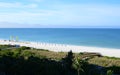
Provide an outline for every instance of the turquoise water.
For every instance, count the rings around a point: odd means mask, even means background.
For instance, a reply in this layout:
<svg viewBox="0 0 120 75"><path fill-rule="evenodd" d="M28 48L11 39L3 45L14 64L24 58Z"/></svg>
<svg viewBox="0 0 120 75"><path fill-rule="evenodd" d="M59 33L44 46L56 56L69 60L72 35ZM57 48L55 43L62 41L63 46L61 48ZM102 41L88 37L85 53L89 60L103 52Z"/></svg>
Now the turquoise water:
<svg viewBox="0 0 120 75"><path fill-rule="evenodd" d="M69 28L71 29L67 28L58 28L54 29L50 28L30 28L32 29L26 28L10 28L12 29L6 28L8 29L1 28L0 31L0 38L3 39L9 39L11 35L12 36L18 36L20 40L31 41L35 41L52 43L65 44L75 45L90 46L101 47L112 48L116 48L120 49L120 29L89 29L85 28L87 29L79 28L75 29Z"/></svg>

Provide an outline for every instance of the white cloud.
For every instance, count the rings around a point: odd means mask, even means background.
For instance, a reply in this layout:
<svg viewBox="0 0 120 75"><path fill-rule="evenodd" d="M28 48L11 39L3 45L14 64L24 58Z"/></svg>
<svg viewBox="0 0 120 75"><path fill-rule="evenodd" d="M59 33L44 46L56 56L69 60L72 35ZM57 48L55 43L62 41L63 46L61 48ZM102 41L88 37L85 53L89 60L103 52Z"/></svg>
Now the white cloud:
<svg viewBox="0 0 120 75"><path fill-rule="evenodd" d="M44 1L42 0L27 0L29 1L40 2Z"/></svg>
<svg viewBox="0 0 120 75"><path fill-rule="evenodd" d="M17 2L13 3L1 2L0 3L0 8L35 8L39 6L36 4L24 4Z"/></svg>
<svg viewBox="0 0 120 75"><path fill-rule="evenodd" d="M120 20L120 8L115 6L111 6L103 5L104 6L98 5L87 4L81 5L51 5L47 5L49 6L48 8L44 8L44 10L39 8L35 8L38 6L35 4L27 4L27 5L19 3L2 3L0 6L1 7L9 8L11 7L18 8L22 8L26 7L27 8L32 7L37 9L31 9L31 11L30 11L27 9L23 11L24 10L21 10L17 12L0 12L0 22L16 23L20 23L27 24L25 23L32 24L39 24L35 26L44 25L74 25L84 25L88 26L93 25L107 25L120 24L120 21L117 20ZM40 7L42 7L41 5ZM14 25L16 25L15 23ZM5 7L6 6L8 7Z"/></svg>
<svg viewBox="0 0 120 75"><path fill-rule="evenodd" d="M30 3L28 2L33 3L40 3L45 1L49 1L47 0L24 0L24 2L26 2Z"/></svg>
<svg viewBox="0 0 120 75"><path fill-rule="evenodd" d="M0 22L11 22L15 23L13 22L22 23L26 23L39 24L45 22L47 20L48 20L49 17L55 15L54 11L49 11L51 12L47 11L41 11L39 12L33 12L35 13L31 12L21 12L7 13L0 13Z"/></svg>

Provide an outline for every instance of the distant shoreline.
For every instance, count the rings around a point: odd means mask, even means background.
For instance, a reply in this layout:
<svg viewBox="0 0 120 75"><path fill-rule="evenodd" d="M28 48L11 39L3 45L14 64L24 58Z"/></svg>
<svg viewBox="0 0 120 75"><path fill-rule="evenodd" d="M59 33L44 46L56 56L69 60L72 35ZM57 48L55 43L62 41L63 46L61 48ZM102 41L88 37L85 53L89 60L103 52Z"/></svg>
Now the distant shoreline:
<svg viewBox="0 0 120 75"><path fill-rule="evenodd" d="M104 56L115 57L119 57L120 59L120 49L105 48L95 47L80 46L72 45L57 44L49 43L39 43L41 42L37 43L39 42L34 42L20 41L21 42L14 41L4 40L0 40L0 44L3 45L10 45L8 44L13 45L18 45L23 46L30 47L38 49L46 49L51 51L60 52L67 52L71 50L75 53L84 52L90 52L99 53Z"/></svg>

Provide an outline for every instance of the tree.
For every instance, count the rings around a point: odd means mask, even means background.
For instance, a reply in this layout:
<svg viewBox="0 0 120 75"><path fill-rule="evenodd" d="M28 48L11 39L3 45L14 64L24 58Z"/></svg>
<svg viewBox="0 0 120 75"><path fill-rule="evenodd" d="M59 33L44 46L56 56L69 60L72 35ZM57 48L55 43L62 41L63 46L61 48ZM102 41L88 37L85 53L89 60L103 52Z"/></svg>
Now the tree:
<svg viewBox="0 0 120 75"><path fill-rule="evenodd" d="M84 71L82 68L84 62L85 61L77 57L76 59L75 57L75 60L73 64L73 67L77 70L78 74L79 75L80 75L80 71Z"/></svg>

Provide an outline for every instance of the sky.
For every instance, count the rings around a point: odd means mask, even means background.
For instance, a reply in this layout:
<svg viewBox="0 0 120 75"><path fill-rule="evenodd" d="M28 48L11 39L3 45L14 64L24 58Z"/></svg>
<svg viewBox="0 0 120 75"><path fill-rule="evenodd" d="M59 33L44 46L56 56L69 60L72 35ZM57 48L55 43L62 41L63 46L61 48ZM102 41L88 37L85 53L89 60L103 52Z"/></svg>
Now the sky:
<svg viewBox="0 0 120 75"><path fill-rule="evenodd" d="M75 28L86 27L91 28L95 27L110 28L120 28L120 0L0 0L0 28L43 28Z"/></svg>

